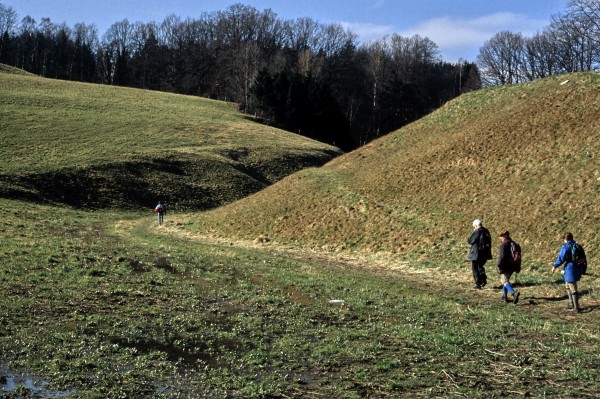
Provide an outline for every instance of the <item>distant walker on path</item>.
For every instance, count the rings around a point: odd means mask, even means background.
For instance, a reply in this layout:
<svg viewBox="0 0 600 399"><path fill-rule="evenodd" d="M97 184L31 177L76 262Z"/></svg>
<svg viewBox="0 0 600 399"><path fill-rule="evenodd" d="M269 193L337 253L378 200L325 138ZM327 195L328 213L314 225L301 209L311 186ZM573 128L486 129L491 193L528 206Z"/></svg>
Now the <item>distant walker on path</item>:
<svg viewBox="0 0 600 399"><path fill-rule="evenodd" d="M159 226L163 224L164 220L164 216L167 212L167 208L166 207L162 202L163 201L159 201L158 205L154 208L154 211L157 215L158 220L158 224Z"/></svg>

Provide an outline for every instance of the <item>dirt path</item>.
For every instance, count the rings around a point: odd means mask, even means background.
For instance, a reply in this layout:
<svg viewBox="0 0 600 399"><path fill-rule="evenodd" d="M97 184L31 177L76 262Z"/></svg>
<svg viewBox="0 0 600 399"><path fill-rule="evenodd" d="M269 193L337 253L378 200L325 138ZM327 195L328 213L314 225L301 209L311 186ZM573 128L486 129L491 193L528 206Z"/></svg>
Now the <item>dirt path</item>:
<svg viewBox="0 0 600 399"><path fill-rule="evenodd" d="M344 270L352 268L381 276L385 275L409 283L413 287L433 295L454 296L466 299L474 307L503 306L515 306L511 303L505 305L500 301L501 295L499 279L492 260L486 267L489 280L488 286L480 290L473 289L470 265L467 261L461 267L450 270L439 268L416 268L390 254L336 253L297 248L292 246L279 245L273 242L258 239L253 241L232 239L194 233L180 230L176 219L160 227L144 219L136 221L121 221L115 226L118 232L135 235L135 230L161 235L176 239L185 239L213 245L241 248L282 257L312 262ZM562 285L553 282L531 283L522 277L517 276L514 287L522 293L517 306L529 312L536 312L543 317L557 321L574 321L588 328L600 328L600 321L596 312L600 307L600 301L594 293L596 278L588 276L584 277L580 285L581 295L580 304L584 310L576 315L566 309L567 297Z"/></svg>

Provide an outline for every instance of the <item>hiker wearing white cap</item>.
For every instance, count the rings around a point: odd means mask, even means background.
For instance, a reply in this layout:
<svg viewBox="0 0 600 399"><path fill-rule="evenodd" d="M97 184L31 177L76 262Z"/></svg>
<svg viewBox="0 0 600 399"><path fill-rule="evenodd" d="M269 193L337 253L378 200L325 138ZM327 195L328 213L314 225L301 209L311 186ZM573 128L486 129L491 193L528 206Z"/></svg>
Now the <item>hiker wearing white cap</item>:
<svg viewBox="0 0 600 399"><path fill-rule="evenodd" d="M492 259L491 244L491 236L488 230L483 225L482 220L477 219L472 222L474 231L473 232L468 239L468 242L471 246L467 259L472 262L472 272L476 289L480 289L487 284L487 276L484 266L487 261L488 260Z"/></svg>

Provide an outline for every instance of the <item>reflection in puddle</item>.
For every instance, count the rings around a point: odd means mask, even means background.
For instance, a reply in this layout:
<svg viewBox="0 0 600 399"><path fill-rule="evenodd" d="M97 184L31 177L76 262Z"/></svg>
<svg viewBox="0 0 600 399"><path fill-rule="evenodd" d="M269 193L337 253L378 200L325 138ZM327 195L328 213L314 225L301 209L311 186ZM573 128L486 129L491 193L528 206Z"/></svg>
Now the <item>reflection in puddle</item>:
<svg viewBox="0 0 600 399"><path fill-rule="evenodd" d="M221 367L218 361L219 354L224 350L234 352L241 349L241 344L232 339L220 338L216 339L211 342L211 348L202 342L189 342L185 348L179 347L171 343L162 343L152 340L142 340L132 341L118 337L112 337L111 342L120 346L135 349L141 353L145 354L158 351L164 353L169 361L176 363L180 367L193 369L206 366L215 368Z"/></svg>
<svg viewBox="0 0 600 399"><path fill-rule="evenodd" d="M0 394L13 392L18 395L22 395L35 397L54 398L59 398L66 397L76 392L75 390L55 391L47 389L48 382L42 380L26 374L15 373L10 370L0 366Z"/></svg>

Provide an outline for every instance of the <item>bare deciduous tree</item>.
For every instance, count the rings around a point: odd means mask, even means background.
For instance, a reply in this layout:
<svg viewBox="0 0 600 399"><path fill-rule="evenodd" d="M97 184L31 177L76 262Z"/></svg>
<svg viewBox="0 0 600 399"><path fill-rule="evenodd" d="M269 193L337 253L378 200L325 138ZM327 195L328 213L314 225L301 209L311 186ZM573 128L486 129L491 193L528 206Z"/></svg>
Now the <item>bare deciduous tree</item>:
<svg viewBox="0 0 600 399"><path fill-rule="evenodd" d="M3 35L5 33L11 34L15 32L14 31L17 25L18 16L15 10L11 6L6 6L0 2L0 35Z"/></svg>
<svg viewBox="0 0 600 399"><path fill-rule="evenodd" d="M562 73L596 70L600 68L600 0L569 0L567 12L553 16L548 28L530 38L525 39L519 34L508 32L500 32L489 40L480 50L478 61L485 83L489 85L511 83L517 83L524 80L532 80ZM519 45L519 39L523 44Z"/></svg>
<svg viewBox="0 0 600 399"><path fill-rule="evenodd" d="M411 37L405 37L395 34L391 35L390 47L392 62L392 66L400 80L406 83L413 83L414 77L419 68L423 65L434 63L440 61L439 52L436 44L428 38L416 34Z"/></svg>
<svg viewBox="0 0 600 399"><path fill-rule="evenodd" d="M554 75L557 71L557 47L548 32L543 33L538 33L529 39L525 39L525 43L523 63L523 69L526 79L530 81Z"/></svg>
<svg viewBox="0 0 600 399"><path fill-rule="evenodd" d="M366 67L372 82L372 108L374 111L378 109L378 104L380 93L382 89L382 83L386 78L388 65L389 63L391 50L388 42L388 38L387 37L370 44L364 47L367 52L368 56Z"/></svg>
<svg viewBox="0 0 600 399"><path fill-rule="evenodd" d="M489 85L508 84L520 83L524 80L523 75L523 63L524 45L525 41L523 37L520 33L514 33L507 31L501 31L485 42L478 57L478 62L483 74L482 78L485 84Z"/></svg>

